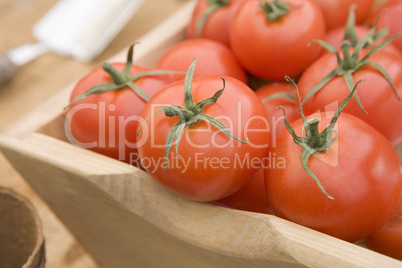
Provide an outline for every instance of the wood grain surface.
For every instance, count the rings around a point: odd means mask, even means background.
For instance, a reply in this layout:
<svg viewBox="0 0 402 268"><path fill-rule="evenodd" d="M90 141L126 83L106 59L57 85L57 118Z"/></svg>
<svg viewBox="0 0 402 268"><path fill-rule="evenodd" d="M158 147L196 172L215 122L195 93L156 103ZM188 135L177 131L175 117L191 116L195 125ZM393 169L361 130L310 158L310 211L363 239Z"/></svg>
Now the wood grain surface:
<svg viewBox="0 0 402 268"><path fill-rule="evenodd" d="M92 68L108 59L128 46L189 1L183 0L146 0L139 10L105 50L104 52L90 63L85 63L53 54L46 54L41 56L21 69L17 77L7 84L0 87L0 132L24 115L84 74ZM74 238L57 218L10 164L0 152L0 185L11 188L28 198L35 206L42 220L46 243L47 267L80 267L91 268L97 266L88 253L78 244ZM0 0L0 53L26 42L36 42L31 32L32 26L58 1L54 0Z"/></svg>

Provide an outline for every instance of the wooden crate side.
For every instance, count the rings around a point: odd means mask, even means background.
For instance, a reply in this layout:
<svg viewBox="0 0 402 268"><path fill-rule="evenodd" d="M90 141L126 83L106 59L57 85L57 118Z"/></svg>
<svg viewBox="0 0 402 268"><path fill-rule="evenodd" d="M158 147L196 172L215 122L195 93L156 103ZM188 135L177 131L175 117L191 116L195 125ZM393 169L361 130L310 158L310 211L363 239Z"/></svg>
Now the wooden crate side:
<svg viewBox="0 0 402 268"><path fill-rule="evenodd" d="M59 153L55 151L49 152L41 146L43 139L29 143L0 137L1 149L13 165L44 200L61 220L93 257L100 267L216 267L219 263L219 267L263 267L256 261L223 256L218 253L203 249L187 243L157 228L152 224L135 214L98 187L93 183L99 175L104 173L105 167L110 166L109 162L105 163L91 176L86 169L67 166L72 162L81 163L94 158L78 156L73 159L69 159L74 153L63 154L65 148L55 148ZM277 261L264 263L264 267L287 267L284 263ZM112 177L116 180L125 177L118 167ZM62 164L66 159L67 165ZM147 214L146 209L142 212Z"/></svg>
<svg viewBox="0 0 402 268"><path fill-rule="evenodd" d="M12 162L14 167L20 172L33 188L44 200L67 227L94 258L100 267L168 267L169 262L174 267L185 267L186 256L177 257L174 253L175 249L179 252L187 252L188 246L167 235L132 213L83 177L85 173L79 174L73 174L69 171L51 164L41 157L31 157L27 158L23 151L12 151L2 148L4 153ZM169 241L169 248L164 241Z"/></svg>
<svg viewBox="0 0 402 268"><path fill-rule="evenodd" d="M138 263L145 267L160 267L161 261L169 263L174 267L217 267L259 267L399 267L402 263L359 247L319 233L272 216L233 210L212 205L189 201L167 191L156 183L145 173L137 169L130 169L128 165L73 146L44 135L35 134L23 140L0 136L0 148L11 162L55 212L93 257L104 267L128 267ZM158 256L157 260L151 256Z"/></svg>

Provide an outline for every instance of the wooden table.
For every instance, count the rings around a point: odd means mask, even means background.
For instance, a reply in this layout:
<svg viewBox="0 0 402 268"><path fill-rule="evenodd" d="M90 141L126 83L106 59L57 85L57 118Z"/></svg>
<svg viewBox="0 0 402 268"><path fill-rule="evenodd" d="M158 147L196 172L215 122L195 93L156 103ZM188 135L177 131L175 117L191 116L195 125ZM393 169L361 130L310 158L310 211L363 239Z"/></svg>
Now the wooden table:
<svg viewBox="0 0 402 268"><path fill-rule="evenodd" d="M72 59L50 54L43 55L22 68L15 79L9 83L0 87L0 132L14 122L60 90L73 82L92 68L125 49L133 42L188 2L184 0L147 0L140 9L100 56L90 63L82 63ZM46 241L47 267L72 267L77 268L82 267L89 268L98 266L96 264L75 239L38 196L13 168L0 152L0 186L11 188L30 199L36 208L42 220L44 233ZM57 1L53 0L0 0L0 52L4 52L9 49L25 42L36 42L31 33L32 25L42 17Z"/></svg>

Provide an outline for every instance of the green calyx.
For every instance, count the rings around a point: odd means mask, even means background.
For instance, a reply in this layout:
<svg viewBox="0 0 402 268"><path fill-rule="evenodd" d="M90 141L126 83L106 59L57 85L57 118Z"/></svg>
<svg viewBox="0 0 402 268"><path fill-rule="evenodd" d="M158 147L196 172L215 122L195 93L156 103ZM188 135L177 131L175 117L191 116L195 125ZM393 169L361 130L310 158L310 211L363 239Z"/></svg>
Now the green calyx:
<svg viewBox="0 0 402 268"><path fill-rule="evenodd" d="M380 50L398 36L398 34L394 35L374 47L373 43L379 38L383 37L386 32L383 30L376 31L376 27L378 23L378 19L370 30L368 34L359 41L357 41L357 36L354 25L355 25L354 7L351 7L345 32L345 39L342 43L340 49L343 55L343 60L341 57L337 49L331 45L321 40L316 40L314 41L322 46L330 52L336 55L338 66L338 68L330 72L318 83L311 89L305 97L302 103L303 105L312 96L320 90L333 78L337 76L343 76L350 92L354 86L353 74L359 70L364 66L368 65L374 67L381 73L391 86L399 101L400 97L388 73L382 66L375 62L369 60L371 56ZM367 113L364 109L360 101L358 94L355 92L353 96L357 102L361 110L365 113ZM369 49L369 52L365 56L360 59L360 54L363 49ZM353 47L353 53L351 51Z"/></svg>
<svg viewBox="0 0 402 268"><path fill-rule="evenodd" d="M321 190L329 199L335 199L328 194L317 177L312 171L308 165L308 160L313 154L325 152L329 149L336 140L337 136L333 137L333 133L337 134L334 129L336 122L342 111L350 100L355 92L357 85L364 80L358 81L354 86L351 92L348 96L339 106L336 110L328 126L320 133L318 127L319 119L315 118L307 120L303 112L301 101L297 85L293 80L286 76L287 81L292 83L296 89L301 113L301 116L305 130L306 135L302 137L297 136L294 130L286 119L285 109L281 106L277 107L282 109L284 114L284 122L287 129L293 138L294 142L299 146L303 148L301 155L301 161L303 169L313 178Z"/></svg>
<svg viewBox="0 0 402 268"><path fill-rule="evenodd" d="M203 107L216 103L222 94L225 88L225 81L222 77L223 87L219 90L210 98L201 101L197 103L194 102L192 94L192 82L195 66L197 59L194 59L193 63L190 66L186 74L184 82L184 106L170 105L163 107L149 117L138 129L137 133L138 137L142 134L140 132L142 127L146 122L157 114L163 112L168 117L179 117L179 121L175 124L169 132L166 140L165 149L165 170L169 152L175 140L176 142L176 155L181 156L178 152L178 145L185 127L190 127L196 124L200 121L204 121L212 125L228 136L244 144L249 141L243 141L239 139L225 126L218 120L203 113Z"/></svg>
<svg viewBox="0 0 402 268"><path fill-rule="evenodd" d="M260 8L265 12L267 20L271 22L274 22L280 19L288 13L289 11L290 4L286 2L279 0L274 0L272 1L264 1L263 4L259 5Z"/></svg>
<svg viewBox="0 0 402 268"><path fill-rule="evenodd" d="M262 100L263 103L271 101L277 99L287 99L292 101L295 100L295 96L290 92L280 92L273 94L266 98Z"/></svg>
<svg viewBox="0 0 402 268"><path fill-rule="evenodd" d="M196 27L196 31L195 36L197 38L199 38L202 30L209 16L216 11L221 8L226 6L230 4L230 0L208 0L209 7L208 8L203 14Z"/></svg>
<svg viewBox="0 0 402 268"><path fill-rule="evenodd" d="M356 47L359 40L357 34L355 24L356 26L356 21L355 10L357 6L355 4L350 6L349 15L346 24L344 36L344 40L348 40L350 43L352 47ZM379 39L387 36L388 34L388 30L387 28L383 28L379 30L375 30L372 34L373 35L368 35L365 43L363 47L364 49L368 49L373 46L374 43Z"/></svg>
<svg viewBox="0 0 402 268"><path fill-rule="evenodd" d="M113 65L109 63L104 63L102 66L103 70L108 73L112 80L111 82L107 82L99 84L89 89L70 102L66 108L72 104L78 101L86 98L87 96L95 94L101 94L110 91L114 91L121 90L126 88L130 88L142 99L147 102L149 100L149 96L144 93L134 82L138 79L142 77L161 74L174 74L179 72L163 70L153 70L144 72L140 72L133 75L131 75L130 70L132 65L133 55L133 49L135 44L132 44L129 48L127 55L127 59L126 64L122 72L117 71Z"/></svg>

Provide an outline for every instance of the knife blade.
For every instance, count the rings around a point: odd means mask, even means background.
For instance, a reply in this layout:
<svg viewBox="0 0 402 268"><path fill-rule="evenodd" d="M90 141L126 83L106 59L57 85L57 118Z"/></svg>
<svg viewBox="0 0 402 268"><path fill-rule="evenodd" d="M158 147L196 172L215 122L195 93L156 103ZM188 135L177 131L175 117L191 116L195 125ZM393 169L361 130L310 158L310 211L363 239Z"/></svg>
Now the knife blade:
<svg viewBox="0 0 402 268"><path fill-rule="evenodd" d="M89 62L99 55L127 23L145 0L59 0L34 26L32 32L35 38L39 42L23 44L8 51L0 56L0 84L8 81L16 75L20 67L26 64L42 54L50 52L64 56L73 58L83 62Z"/></svg>

